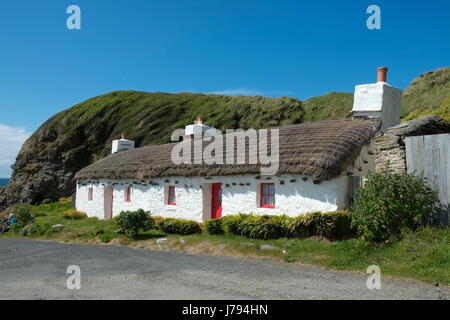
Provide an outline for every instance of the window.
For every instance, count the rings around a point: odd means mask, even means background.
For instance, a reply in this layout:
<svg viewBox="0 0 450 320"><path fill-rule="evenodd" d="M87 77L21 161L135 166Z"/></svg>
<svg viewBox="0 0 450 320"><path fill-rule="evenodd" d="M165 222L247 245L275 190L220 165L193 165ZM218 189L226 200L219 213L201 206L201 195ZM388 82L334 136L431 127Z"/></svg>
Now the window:
<svg viewBox="0 0 450 320"><path fill-rule="evenodd" d="M266 208L275 208L275 188L274 183L262 183L261 186L261 207Z"/></svg>
<svg viewBox="0 0 450 320"><path fill-rule="evenodd" d="M88 201L93 201L93 187L89 187L88 190Z"/></svg>
<svg viewBox="0 0 450 320"><path fill-rule="evenodd" d="M176 201L175 188L174 186L169 186L168 191L168 205L176 205Z"/></svg>
<svg viewBox="0 0 450 320"><path fill-rule="evenodd" d="M128 186L125 191L125 202L126 202L130 203L131 201L131 186Z"/></svg>

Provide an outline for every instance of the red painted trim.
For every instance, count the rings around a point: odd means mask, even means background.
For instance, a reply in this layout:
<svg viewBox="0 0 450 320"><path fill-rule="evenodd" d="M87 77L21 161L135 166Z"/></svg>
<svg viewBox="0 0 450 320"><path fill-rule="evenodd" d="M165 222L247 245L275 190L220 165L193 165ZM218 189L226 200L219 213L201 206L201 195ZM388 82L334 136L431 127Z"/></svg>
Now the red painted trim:
<svg viewBox="0 0 450 320"><path fill-rule="evenodd" d="M212 185L211 206L211 219L217 218L221 218L222 216L222 209L223 211L222 205L222 201L221 197L219 200L219 193L221 193L222 192L221 183L213 183Z"/></svg>
<svg viewBox="0 0 450 320"><path fill-rule="evenodd" d="M173 200L171 196L171 190L173 190L173 194L175 197L173 198L177 199L176 198L175 189L175 187L173 186L169 186L168 193L168 205L174 205L175 207L176 203L176 200L175 201L174 203Z"/></svg>
<svg viewBox="0 0 450 320"><path fill-rule="evenodd" d="M126 188L125 195L125 202L131 203L131 186L129 186Z"/></svg>
<svg viewBox="0 0 450 320"><path fill-rule="evenodd" d="M260 198L260 207L265 208L269 208L274 209L275 207L275 205L273 205L263 204L263 198L264 194L263 189L265 185L268 185L270 191L270 185L273 185L274 187L274 192L275 192L275 188L274 183L261 183ZM269 193L267 193L268 198L271 196L273 196L275 203L275 194L276 193L271 194L269 190Z"/></svg>
<svg viewBox="0 0 450 320"><path fill-rule="evenodd" d="M89 187L88 192L88 201L93 201L93 187Z"/></svg>

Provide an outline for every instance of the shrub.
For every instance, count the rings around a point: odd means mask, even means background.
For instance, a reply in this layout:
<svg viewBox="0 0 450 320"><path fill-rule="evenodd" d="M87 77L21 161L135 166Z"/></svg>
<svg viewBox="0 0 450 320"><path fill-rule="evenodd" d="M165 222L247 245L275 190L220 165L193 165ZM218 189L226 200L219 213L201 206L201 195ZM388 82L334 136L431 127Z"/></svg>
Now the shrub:
<svg viewBox="0 0 450 320"><path fill-rule="evenodd" d="M157 229L159 228L159 224L160 222L163 218L164 217L158 216L152 216L154 223L154 228Z"/></svg>
<svg viewBox="0 0 450 320"><path fill-rule="evenodd" d="M289 236L299 238L307 238L313 236L320 236L325 237L331 240L338 240L351 237L353 233L350 224L350 219L349 214L345 211L338 211L334 212L323 213L319 212L314 212L299 216L290 221L287 226Z"/></svg>
<svg viewBox="0 0 450 320"><path fill-rule="evenodd" d="M242 235L255 239L276 239L287 236L287 230L286 225L289 219L286 215L277 216L279 215L267 215L257 216L251 215L243 219L242 224Z"/></svg>
<svg viewBox="0 0 450 320"><path fill-rule="evenodd" d="M215 235L219 235L224 234L224 231L222 225L222 219L213 219L205 221L204 226L205 230L208 234Z"/></svg>
<svg viewBox="0 0 450 320"><path fill-rule="evenodd" d="M353 234L350 223L350 218L348 213L344 211L338 211L334 212L321 213L317 216L317 220L315 224L315 233L320 236L325 237L331 240L339 240L351 237Z"/></svg>
<svg viewBox="0 0 450 320"><path fill-rule="evenodd" d="M312 236L316 234L315 218L320 213L315 212L304 215L301 215L294 218L287 224L287 230L290 237L301 238L307 238Z"/></svg>
<svg viewBox="0 0 450 320"><path fill-rule="evenodd" d="M64 207L65 206L72 206L72 197L69 197L65 198L63 197L58 200L59 205Z"/></svg>
<svg viewBox="0 0 450 320"><path fill-rule="evenodd" d="M200 233L201 229L200 224L195 221L189 220L180 219L172 218L162 218L159 223L159 228L164 232L174 234L188 235L189 234Z"/></svg>
<svg viewBox="0 0 450 320"><path fill-rule="evenodd" d="M107 234L102 234L100 237L100 241L103 243L108 243L115 238L116 238L117 235L113 233L105 233Z"/></svg>
<svg viewBox="0 0 450 320"><path fill-rule="evenodd" d="M20 228L25 226L31 222L32 221L31 210L31 206L27 204L20 204L15 206L14 206L10 212L14 214L15 220L14 228Z"/></svg>
<svg viewBox="0 0 450 320"><path fill-rule="evenodd" d="M228 215L221 218L222 222L222 226L225 233L238 235L242 235L242 229L243 227L242 222L251 215L247 214L240 213L237 215Z"/></svg>
<svg viewBox="0 0 450 320"><path fill-rule="evenodd" d="M63 217L66 219L70 219L75 220L83 219L87 217L87 215L86 213L74 210L68 210L63 213Z"/></svg>
<svg viewBox="0 0 450 320"><path fill-rule="evenodd" d="M116 222L122 232L131 237L136 237L140 230L147 231L154 227L154 223L149 211L145 211L142 209L135 211L122 211L116 219Z"/></svg>
<svg viewBox="0 0 450 320"><path fill-rule="evenodd" d="M387 172L371 175L365 185L358 190L353 206L350 210L351 224L363 238L366 242L379 242L387 240L393 235L399 234L402 228L411 230L415 230L419 225L431 222L439 207L438 193L431 188L422 176L418 176L410 175L405 173L399 174Z"/></svg>

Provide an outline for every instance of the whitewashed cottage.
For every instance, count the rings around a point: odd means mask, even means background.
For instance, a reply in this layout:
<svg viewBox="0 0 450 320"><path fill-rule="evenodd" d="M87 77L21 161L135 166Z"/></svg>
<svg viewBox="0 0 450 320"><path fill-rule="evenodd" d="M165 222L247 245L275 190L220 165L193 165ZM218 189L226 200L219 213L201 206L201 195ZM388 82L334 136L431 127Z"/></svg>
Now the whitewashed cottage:
<svg viewBox="0 0 450 320"><path fill-rule="evenodd" d="M375 171L375 158L373 150L373 138L380 129L399 124L402 92L386 83L387 68L378 68L378 83L356 86L352 117L342 120L332 120L279 127L279 156L278 171L272 175L261 174L262 163L252 164L175 164L172 158L172 150L180 143L174 143L135 148L133 142L123 138L114 142L111 155L83 169L76 174L76 210L86 212L89 216L110 219L124 210L136 210L140 208L151 211L154 216L173 217L201 221L242 212L260 214L285 214L293 216L313 211L327 212L348 208L361 178ZM182 143L190 143L199 136L205 146L218 137L205 136L207 132L214 132L199 119L194 125L186 127L186 138ZM243 150L248 160L253 156L260 158L260 151L250 147L248 140Z"/></svg>

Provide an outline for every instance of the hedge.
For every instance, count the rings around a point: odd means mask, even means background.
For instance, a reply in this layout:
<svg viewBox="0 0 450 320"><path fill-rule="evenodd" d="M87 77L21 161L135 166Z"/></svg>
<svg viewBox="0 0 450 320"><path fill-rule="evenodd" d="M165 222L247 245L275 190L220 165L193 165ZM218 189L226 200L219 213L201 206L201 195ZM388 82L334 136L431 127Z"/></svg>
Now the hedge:
<svg viewBox="0 0 450 320"><path fill-rule="evenodd" d="M212 234L230 234L241 235L255 239L276 239L285 237L294 238L306 238L314 236L321 236L333 240L343 239L351 237L354 233L350 226L350 221L348 213L343 211L325 213L315 212L293 218L283 215L264 215L242 214L225 216L220 219L215 219L205 222L205 232Z"/></svg>
<svg viewBox="0 0 450 320"><path fill-rule="evenodd" d="M294 218L287 226L288 232L291 237L300 238L305 238L313 236L320 236L325 237L331 240L338 240L351 237L354 233L350 226L350 217L346 211L337 211L335 212L330 212L324 213L318 212L314 212Z"/></svg>
<svg viewBox="0 0 450 320"><path fill-rule="evenodd" d="M204 226L205 232L212 235L220 235L224 234L224 232L222 224L223 220L221 219L213 219L205 221Z"/></svg>
<svg viewBox="0 0 450 320"><path fill-rule="evenodd" d="M201 233L202 230L200 224L196 221L180 219L172 218L162 218L158 224L160 229L164 232L172 234L176 234L187 235L197 233Z"/></svg>
<svg viewBox="0 0 450 320"><path fill-rule="evenodd" d="M264 215L258 216L254 215L250 215L242 221L242 229L241 234L249 238L258 239L276 239L289 236L288 235L286 224L290 219L285 215L278 216L274 215Z"/></svg>

